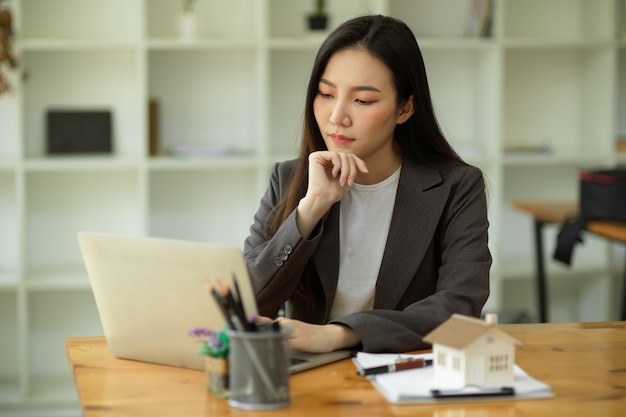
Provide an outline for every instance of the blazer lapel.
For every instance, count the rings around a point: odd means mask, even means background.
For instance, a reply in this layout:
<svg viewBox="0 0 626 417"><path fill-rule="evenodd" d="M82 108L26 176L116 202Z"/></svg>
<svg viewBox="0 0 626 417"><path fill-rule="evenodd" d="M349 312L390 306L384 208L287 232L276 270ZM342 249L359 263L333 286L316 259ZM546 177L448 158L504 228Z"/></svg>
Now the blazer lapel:
<svg viewBox="0 0 626 417"><path fill-rule="evenodd" d="M442 178L438 170L423 164L405 162L402 167L393 214L377 283L374 308L393 309L397 305L415 274L432 239L442 211L449 194L449 186L440 186ZM314 257L314 262L327 300L325 317L329 316L337 286L339 265L339 222L340 204L336 203L332 207L324 224L324 231Z"/></svg>
<svg viewBox="0 0 626 417"><path fill-rule="evenodd" d="M442 178L438 170L425 164L418 165L405 161L401 171L393 214L376 288L376 292L374 308L393 309L397 306L410 282L414 277L431 242L450 191L448 186L440 186Z"/></svg>

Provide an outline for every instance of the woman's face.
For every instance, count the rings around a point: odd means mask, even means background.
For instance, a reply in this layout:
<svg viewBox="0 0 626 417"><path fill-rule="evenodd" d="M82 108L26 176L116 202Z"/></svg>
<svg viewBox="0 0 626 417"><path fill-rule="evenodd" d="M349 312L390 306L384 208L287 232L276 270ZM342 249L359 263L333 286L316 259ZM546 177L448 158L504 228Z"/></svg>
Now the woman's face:
<svg viewBox="0 0 626 417"><path fill-rule="evenodd" d="M360 157L369 165L378 162L397 160L399 153L393 145L393 135L396 124L403 123L413 114L412 98L403 106L397 107L397 93L394 86L391 72L384 63L363 49L351 48L336 52L329 60L320 80L318 93L313 102L314 114L320 131L329 150L352 153Z"/></svg>

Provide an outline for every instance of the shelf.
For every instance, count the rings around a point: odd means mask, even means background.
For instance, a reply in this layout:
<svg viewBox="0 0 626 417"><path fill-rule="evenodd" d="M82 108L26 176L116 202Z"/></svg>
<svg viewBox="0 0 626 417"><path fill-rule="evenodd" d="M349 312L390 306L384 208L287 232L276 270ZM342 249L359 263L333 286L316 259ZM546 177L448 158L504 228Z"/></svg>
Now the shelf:
<svg viewBox="0 0 626 417"><path fill-rule="evenodd" d="M24 103L28 103L24 110L24 151L26 158L40 158L46 155L46 111L56 109L99 109L110 110L112 114L112 143L115 154L136 157L140 152L139 144L138 125L143 109L137 107L140 91L138 54L134 51L100 50L63 51L26 52L22 59L24 67L28 69L28 77L23 86ZM73 68L70 73L66 68Z"/></svg>
<svg viewBox="0 0 626 417"><path fill-rule="evenodd" d="M23 52L40 52L53 51L57 52L70 51L133 51L137 49L138 45L137 41L126 41L122 40L116 41L92 39L74 39L70 40L61 38L57 39L46 38L44 39L28 39L20 42L20 50Z"/></svg>
<svg viewBox="0 0 626 417"><path fill-rule="evenodd" d="M626 42L626 4L621 0L496 0L490 36L475 36L466 25L474 0L334 0L329 2L330 28L321 32L308 31L305 20L314 1L272 0L200 0L196 3L199 31L195 39L182 38L177 24L182 10L180 0L14 0L18 52L25 76L11 75L17 94L0 96L0 335L0 395L0 409L68 407L80 412L64 351L64 337L103 334L77 240L80 230L136 236L150 236L242 246L275 163L295 158L298 154L307 85L315 55L326 36L344 20L358 15L380 13L402 18L414 32L423 55L433 104L441 129L462 158L483 170L489 197L490 245L494 258L488 307L494 309L533 305L533 295L516 293L521 286L530 294L533 271L532 220L509 206L514 199L577 199L579 169L626 162L626 152L616 152L616 138L626 137ZM111 154L50 156L47 151L46 112L52 109L108 109L114 117ZM577 251L573 269L550 265L547 274L565 288L571 275L601 303L606 302L596 276L610 270L605 244L590 238ZM564 318L579 306L576 290L552 294L566 304L555 317ZM545 154L509 154L505 150L518 144L546 144L552 151ZM203 151L175 157L171 149L199 146ZM545 244L551 246L558 229L546 227ZM157 137L158 150L150 146Z"/></svg>
<svg viewBox="0 0 626 417"><path fill-rule="evenodd" d="M613 21L614 0L507 0L499 4L503 7L503 35L504 39L527 38L541 39L546 41L567 39L572 40L597 39L611 39L615 36L611 24L606 24Z"/></svg>
<svg viewBox="0 0 626 417"><path fill-rule="evenodd" d="M611 112L599 110L613 107L613 85L611 79L613 59L611 49L597 51L561 50L525 50L507 51L505 55L505 113L504 148L520 143L540 143L550 147L558 154L567 154L572 152L613 153L611 140L614 136L612 124L613 117Z"/></svg>
<svg viewBox="0 0 626 417"><path fill-rule="evenodd" d="M147 44L148 50L158 51L163 50L226 50L235 51L239 50L244 51L255 51L258 46L258 42L245 39L238 40L208 39L184 40L173 38L163 38L159 39L148 39Z"/></svg>
<svg viewBox="0 0 626 417"><path fill-rule="evenodd" d="M19 282L19 278L18 274L12 271L2 269L4 270L0 270L0 291L7 290L16 290Z"/></svg>
<svg viewBox="0 0 626 417"><path fill-rule="evenodd" d="M226 2L201 0L197 2L194 9L196 13L198 26L198 36L201 40L210 39L214 40L246 39L251 40L258 37L260 30L260 17L262 13L263 2L252 0L230 0ZM163 38L175 39L179 37L178 21L182 13L181 2L168 0L150 0L145 2L145 11L146 33L148 39Z"/></svg>
<svg viewBox="0 0 626 417"><path fill-rule="evenodd" d="M0 175L13 174L15 171L17 167L17 161L15 160L0 160Z"/></svg>
<svg viewBox="0 0 626 417"><path fill-rule="evenodd" d="M496 47L496 41L490 38L475 38L461 37L459 38L451 38L444 39L440 38L436 39L430 38L419 38L417 39L419 47L421 51L436 50L457 50L461 51L484 50L492 49Z"/></svg>
<svg viewBox="0 0 626 417"><path fill-rule="evenodd" d="M457 0L391 0L389 6L389 14L402 18L412 30L418 39L427 38L446 38L459 40L465 38L469 40L479 38L474 35L474 29L470 29L469 22L473 5L471 1Z"/></svg>
<svg viewBox="0 0 626 417"><path fill-rule="evenodd" d="M277 38L297 38L305 37L311 33L307 28L306 18L309 13L313 11L313 2L304 1L282 0L267 0L268 7L266 11L268 36L270 39ZM328 1L329 26L325 32L326 35L341 22L351 17L364 14L369 14L379 12L381 7L381 1L377 0L341 0L341 1Z"/></svg>
<svg viewBox="0 0 626 417"><path fill-rule="evenodd" d="M19 159L20 153L20 128L19 107L20 101L15 89L19 82L18 76L15 71L5 71L3 67L3 72L14 89L14 93L0 96L0 124L2 131L2 140L0 140L0 171L14 167Z"/></svg>
<svg viewBox="0 0 626 417"><path fill-rule="evenodd" d="M5 288L14 288L18 281L17 274L20 256L20 232L19 215L20 207L17 199L19 195L18 186L19 172L16 167L7 171L0 169L0 280L0 289Z"/></svg>
<svg viewBox="0 0 626 417"><path fill-rule="evenodd" d="M137 170L138 159L129 157L104 156L74 155L76 156L54 156L35 158L30 158L25 161L24 167L27 172L37 173L38 172L66 172L87 171L128 170L132 171Z"/></svg>
<svg viewBox="0 0 626 417"><path fill-rule="evenodd" d="M260 89L257 76L258 63L256 52L244 50L151 50L148 56L148 96L156 101L159 115L156 122L158 127L159 147L164 152L174 145L200 144L241 149L258 149L261 142L259 123L259 109L255 100L251 99ZM201 111L192 111L188 109L201 109ZM208 79L206 74L213 74Z"/></svg>
<svg viewBox="0 0 626 417"><path fill-rule="evenodd" d="M510 50L588 50L604 48L612 48L614 43L613 39L609 38L598 40L568 39L541 40L529 38L521 38L519 39L507 39L503 41L504 47Z"/></svg>
<svg viewBox="0 0 626 417"><path fill-rule="evenodd" d="M540 165L552 165L556 164L565 165L574 165L581 166L597 165L599 166L606 165L611 158L611 154L605 154L588 152L564 151L554 151L556 152L534 153L504 153L504 162L507 166Z"/></svg>
<svg viewBox="0 0 626 417"><path fill-rule="evenodd" d="M492 81L499 76L500 62L496 49L487 48L463 50L459 49L427 49L422 51L425 63L434 108L439 122L445 135L452 145L462 148L473 148L480 154L494 154L496 150L495 146L499 141L497 127L492 121L501 113L498 92Z"/></svg>
<svg viewBox="0 0 626 417"><path fill-rule="evenodd" d="M89 290L91 289L86 272L82 264L77 264L73 266L61 267L49 267L28 271L25 279L27 291L48 291Z"/></svg>
<svg viewBox="0 0 626 417"><path fill-rule="evenodd" d="M258 157L253 155L251 156L192 156L163 156L151 157L149 161L149 167L151 171L171 171L204 170L233 170L252 169L256 167L258 163Z"/></svg>
<svg viewBox="0 0 626 417"><path fill-rule="evenodd" d="M308 51L315 54L323 42L327 35L317 35L313 34L311 35L307 35L300 37L286 38L271 38L268 43L269 47L274 50L285 50L304 51Z"/></svg>
<svg viewBox="0 0 626 417"><path fill-rule="evenodd" d="M19 359L20 355L18 346L15 342L18 338L19 332L17 320L14 319L17 313L17 293L4 290L0 283L0 332L2 336L0 339L0 356L2 360L0 368L0 409L2 409L1 403L17 403L20 399L20 378Z"/></svg>

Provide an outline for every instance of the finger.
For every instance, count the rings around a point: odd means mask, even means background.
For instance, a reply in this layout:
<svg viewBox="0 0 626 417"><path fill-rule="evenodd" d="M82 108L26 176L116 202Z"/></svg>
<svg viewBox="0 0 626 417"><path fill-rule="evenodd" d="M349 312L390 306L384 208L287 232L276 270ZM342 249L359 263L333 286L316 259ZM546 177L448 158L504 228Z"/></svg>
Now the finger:
<svg viewBox="0 0 626 417"><path fill-rule="evenodd" d="M345 167L343 170L345 176L344 185L352 186L356 179L358 173L358 169L356 163L356 159L357 157L352 154L347 154L346 162L344 163Z"/></svg>
<svg viewBox="0 0 626 417"><path fill-rule="evenodd" d="M269 323L274 321L270 318L265 316L257 316L256 319L260 322Z"/></svg>
<svg viewBox="0 0 626 417"><path fill-rule="evenodd" d="M360 172L367 173L369 173L369 171L365 162L361 159L360 158L355 156L355 158L354 158L356 166Z"/></svg>
<svg viewBox="0 0 626 417"><path fill-rule="evenodd" d="M293 320L288 319L283 317L280 317L275 320L280 323L281 328L285 327L290 329L289 336L289 340L290 348L297 349L300 344L299 341L299 333L297 323Z"/></svg>
<svg viewBox="0 0 626 417"><path fill-rule="evenodd" d="M349 176L350 164L349 158L347 154L341 153L337 153L339 159L340 159L341 163L339 177L339 183L341 186L345 185L347 181L347 177Z"/></svg>
<svg viewBox="0 0 626 417"><path fill-rule="evenodd" d="M331 171L333 178L335 178L339 175L340 175L342 168L342 161L341 154L339 153L334 153L334 152L330 154L330 160L332 164L332 171Z"/></svg>

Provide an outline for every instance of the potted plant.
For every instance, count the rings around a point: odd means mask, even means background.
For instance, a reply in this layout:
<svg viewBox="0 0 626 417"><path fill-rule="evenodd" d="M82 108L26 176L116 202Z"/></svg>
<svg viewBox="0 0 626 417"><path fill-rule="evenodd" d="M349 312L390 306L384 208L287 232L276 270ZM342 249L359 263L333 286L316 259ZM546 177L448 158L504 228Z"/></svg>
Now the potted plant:
<svg viewBox="0 0 626 417"><path fill-rule="evenodd" d="M229 348L229 340L227 332L227 325L222 331L216 331L203 327L198 327L189 331L189 336L200 341L201 345L197 353L205 357L205 370L207 389L216 396L224 397L228 396L229 382L229 364L228 360Z"/></svg>
<svg viewBox="0 0 626 417"><path fill-rule="evenodd" d="M191 40L197 37L198 31L198 19L195 11L195 7L198 0L182 0L182 11L179 20L179 34L182 39L187 40Z"/></svg>
<svg viewBox="0 0 626 417"><path fill-rule="evenodd" d="M0 95L10 91L10 86L7 73L6 75L4 68L6 65L10 69L16 69L18 65L17 60L13 51L12 46L14 35L12 23L12 16L9 9L2 6L5 0L0 0Z"/></svg>
<svg viewBox="0 0 626 417"><path fill-rule="evenodd" d="M315 11L308 15L308 25L310 30L315 31L326 30L328 23L328 15L326 9L326 0L315 0Z"/></svg>

